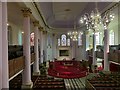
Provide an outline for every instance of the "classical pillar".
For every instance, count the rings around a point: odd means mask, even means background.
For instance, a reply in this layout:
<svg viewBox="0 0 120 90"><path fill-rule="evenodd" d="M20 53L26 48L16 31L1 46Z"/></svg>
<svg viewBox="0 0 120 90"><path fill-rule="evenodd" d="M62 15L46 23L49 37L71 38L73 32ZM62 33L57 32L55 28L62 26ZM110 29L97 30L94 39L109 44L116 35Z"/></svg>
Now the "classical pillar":
<svg viewBox="0 0 120 90"><path fill-rule="evenodd" d="M0 28L1 26L0 31L0 90L2 89L2 23L0 23ZM2 22L2 2L0 2L0 13L1 11L0 16L0 22Z"/></svg>
<svg viewBox="0 0 120 90"><path fill-rule="evenodd" d="M83 48L82 52L83 54L83 58L81 59L86 60L86 31L83 31L82 38L82 45L83 43L82 47L83 45L82 49Z"/></svg>
<svg viewBox="0 0 120 90"><path fill-rule="evenodd" d="M69 58L75 58L75 40L74 42L71 38L71 44L70 42L71 48L71 57Z"/></svg>
<svg viewBox="0 0 120 90"><path fill-rule="evenodd" d="M46 63L47 60L47 31L45 31L44 36L44 57Z"/></svg>
<svg viewBox="0 0 120 90"><path fill-rule="evenodd" d="M96 56L96 36L94 31L93 38L93 65L97 65Z"/></svg>
<svg viewBox="0 0 120 90"><path fill-rule="evenodd" d="M34 35L35 36L34 39L34 47L35 57L35 61L33 65L33 75L40 75L39 64L39 58L38 45L38 33L39 35L38 30L39 21L34 21L36 22L33 22L35 28Z"/></svg>
<svg viewBox="0 0 120 90"><path fill-rule="evenodd" d="M2 27L1 26L0 28L2 28L2 43L1 42L2 46L2 80L1 78L2 82L2 88L9 88L9 77L8 64L8 40L7 33L8 35L7 24L7 3L6 2L2 2L2 20L1 24L2 22Z"/></svg>
<svg viewBox="0 0 120 90"><path fill-rule="evenodd" d="M0 31L0 90L2 89L2 23L0 23L0 28L1 26ZM2 2L0 2L0 12L2 12ZM0 22L2 22L2 13L0 13Z"/></svg>
<svg viewBox="0 0 120 90"><path fill-rule="evenodd" d="M41 42L40 47L40 63L43 63L43 31L42 30L43 28L41 26L40 31L40 44Z"/></svg>
<svg viewBox="0 0 120 90"><path fill-rule="evenodd" d="M23 28L24 32L24 40L23 47L25 59L24 65L25 65L23 72L22 81L22 88L32 88L33 84L31 80L31 69L30 65L31 61L30 48L30 18L31 10L29 8L26 8L22 9L22 10L24 18Z"/></svg>
<svg viewBox="0 0 120 90"><path fill-rule="evenodd" d="M52 57L53 61L55 57L56 59L56 35L54 33L52 36L52 42L53 46L52 51L52 55L53 59Z"/></svg>
<svg viewBox="0 0 120 90"><path fill-rule="evenodd" d="M109 71L109 63L108 59L109 47L109 33L108 29L105 29L104 32L104 71Z"/></svg>

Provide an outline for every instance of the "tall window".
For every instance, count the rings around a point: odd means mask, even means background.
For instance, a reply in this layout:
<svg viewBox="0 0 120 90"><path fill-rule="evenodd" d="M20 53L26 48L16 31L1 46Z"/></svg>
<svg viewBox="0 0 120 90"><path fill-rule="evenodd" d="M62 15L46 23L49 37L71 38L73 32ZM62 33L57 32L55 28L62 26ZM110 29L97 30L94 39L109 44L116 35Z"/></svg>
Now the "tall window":
<svg viewBox="0 0 120 90"><path fill-rule="evenodd" d="M78 35L78 46L81 46L82 44L82 34L80 32Z"/></svg>
<svg viewBox="0 0 120 90"><path fill-rule="evenodd" d="M63 35L62 34L60 38L58 38L58 46L70 46L70 38L66 38L68 37L64 34Z"/></svg>
<svg viewBox="0 0 120 90"><path fill-rule="evenodd" d="M67 46L70 46L70 39L68 37L67 42Z"/></svg>
<svg viewBox="0 0 120 90"><path fill-rule="evenodd" d="M30 39L31 45L32 46L34 46L34 33L31 33Z"/></svg>
<svg viewBox="0 0 120 90"><path fill-rule="evenodd" d="M96 45L100 45L100 33L98 31L96 34L95 32L96 40Z"/></svg>
<svg viewBox="0 0 120 90"><path fill-rule="evenodd" d="M60 39L58 39L58 46L60 46Z"/></svg>
<svg viewBox="0 0 120 90"><path fill-rule="evenodd" d="M109 45L114 45L114 32L112 32L114 31L110 32L109 37Z"/></svg>
<svg viewBox="0 0 120 90"><path fill-rule="evenodd" d="M66 46L66 35L64 33L61 37L61 44L62 46Z"/></svg>

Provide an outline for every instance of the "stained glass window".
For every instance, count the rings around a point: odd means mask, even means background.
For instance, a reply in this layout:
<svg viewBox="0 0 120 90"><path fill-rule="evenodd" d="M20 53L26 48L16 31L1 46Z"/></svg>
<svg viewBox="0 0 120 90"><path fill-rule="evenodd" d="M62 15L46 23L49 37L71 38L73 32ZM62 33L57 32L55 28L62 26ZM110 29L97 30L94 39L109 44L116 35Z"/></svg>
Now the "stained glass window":
<svg viewBox="0 0 120 90"><path fill-rule="evenodd" d="M61 37L61 44L62 46L66 46L66 35L64 33Z"/></svg>

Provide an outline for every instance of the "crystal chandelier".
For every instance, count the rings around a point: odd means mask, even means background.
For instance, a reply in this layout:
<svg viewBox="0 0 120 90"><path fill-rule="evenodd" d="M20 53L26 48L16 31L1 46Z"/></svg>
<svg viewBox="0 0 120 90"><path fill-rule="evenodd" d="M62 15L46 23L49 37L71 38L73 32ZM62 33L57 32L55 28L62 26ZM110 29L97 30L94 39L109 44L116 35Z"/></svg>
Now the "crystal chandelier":
<svg viewBox="0 0 120 90"><path fill-rule="evenodd" d="M78 32L76 31L71 31L73 32L68 32L67 35L71 37L70 38L74 41L78 41L79 36L78 38Z"/></svg>
<svg viewBox="0 0 120 90"><path fill-rule="evenodd" d="M74 41L78 41L79 35L79 33L76 29L76 23L74 21L74 25L73 28L74 26L74 31L71 31L66 34L71 38L69 39L72 39Z"/></svg>
<svg viewBox="0 0 120 90"><path fill-rule="evenodd" d="M107 29L108 24L113 20L115 16L114 15L112 12L112 11L111 9L108 13L107 11L104 16L103 15L103 19L100 13L97 8L97 2L96 5L95 11L92 11L91 14L85 13L80 19L80 23L85 24L87 28L87 30L88 30L92 29L95 33L96 30L98 30L98 25L103 24L104 25L104 29Z"/></svg>

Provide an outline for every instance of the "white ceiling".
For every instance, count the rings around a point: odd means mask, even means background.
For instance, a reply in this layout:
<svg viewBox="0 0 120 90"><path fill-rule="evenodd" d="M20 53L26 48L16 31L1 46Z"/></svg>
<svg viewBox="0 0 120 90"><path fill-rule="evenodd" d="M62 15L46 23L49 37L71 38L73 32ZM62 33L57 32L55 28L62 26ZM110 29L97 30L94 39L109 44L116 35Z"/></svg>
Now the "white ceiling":
<svg viewBox="0 0 120 90"><path fill-rule="evenodd" d="M62 21L66 20L70 20L76 18L78 14L79 14L83 11L87 4L88 3L76 3L72 2L74 3L69 2L65 3L66 2L62 2L58 3L53 3L53 11L55 20L62 20ZM67 10L69 11L66 11Z"/></svg>

